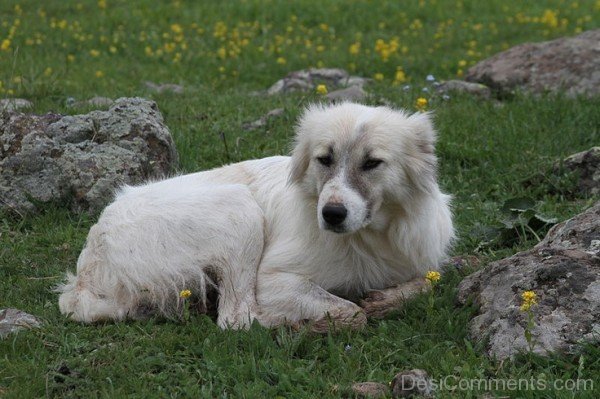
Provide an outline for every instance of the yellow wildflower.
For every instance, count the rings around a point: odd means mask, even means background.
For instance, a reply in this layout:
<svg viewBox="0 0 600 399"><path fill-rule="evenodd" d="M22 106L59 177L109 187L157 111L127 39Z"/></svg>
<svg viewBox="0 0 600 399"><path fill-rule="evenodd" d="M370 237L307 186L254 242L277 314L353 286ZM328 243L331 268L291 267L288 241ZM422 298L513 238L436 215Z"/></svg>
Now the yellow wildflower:
<svg viewBox="0 0 600 399"><path fill-rule="evenodd" d="M106 9L107 5L106 0L98 0L98 4L97 2L99 8L102 9Z"/></svg>
<svg viewBox="0 0 600 399"><path fill-rule="evenodd" d="M97 49L93 49L89 51L89 53L92 57L96 57L100 55L100 51L96 50Z"/></svg>
<svg viewBox="0 0 600 399"><path fill-rule="evenodd" d="M0 50L5 51L6 51L10 48L11 42L9 39L4 39L0 45Z"/></svg>
<svg viewBox="0 0 600 399"><path fill-rule="evenodd" d="M101 78L104 77L104 72L100 70L97 70L95 73L95 75L97 78Z"/></svg>
<svg viewBox="0 0 600 399"><path fill-rule="evenodd" d="M68 54L67 57L67 61L69 62L73 62L75 60L75 56L72 54Z"/></svg>
<svg viewBox="0 0 600 399"><path fill-rule="evenodd" d="M326 85L322 84L319 84L316 88L316 92L321 95L325 95L328 93L328 89L327 89Z"/></svg>
<svg viewBox="0 0 600 399"><path fill-rule="evenodd" d="M374 79L378 81L382 81L384 78L384 77L383 73L377 73L374 75Z"/></svg>
<svg viewBox="0 0 600 399"><path fill-rule="evenodd" d="M403 71L401 67L398 67L396 71L394 82L395 84L404 83L406 80L406 75L404 71Z"/></svg>
<svg viewBox="0 0 600 399"><path fill-rule="evenodd" d="M52 68L48 67L44 70L44 76L49 76L51 75L53 71Z"/></svg>
<svg viewBox="0 0 600 399"><path fill-rule="evenodd" d="M349 52L351 55L355 55L359 54L360 50L360 44L359 42L355 42L349 46Z"/></svg>
<svg viewBox="0 0 600 399"><path fill-rule="evenodd" d="M428 100L425 98L421 97L416 100L416 108L420 110L420 111L424 111L428 104Z"/></svg>
<svg viewBox="0 0 600 399"><path fill-rule="evenodd" d="M546 9L543 15L540 20L540 22L546 25L551 28L556 28L558 25L558 19L557 14L556 12L552 10Z"/></svg>
<svg viewBox="0 0 600 399"><path fill-rule="evenodd" d="M426 274L425 278L432 284L436 283L441 279L441 275L439 272L435 271L430 271Z"/></svg>
<svg viewBox="0 0 600 399"><path fill-rule="evenodd" d="M181 34L183 31L181 25L177 24L172 24L170 27L173 32L177 34Z"/></svg>
<svg viewBox="0 0 600 399"><path fill-rule="evenodd" d="M186 289L187 290L182 290L179 295L181 297L179 298L185 299L191 296L192 294L192 292L191 291Z"/></svg>
<svg viewBox="0 0 600 399"><path fill-rule="evenodd" d="M278 65L279 64L282 65L286 64L286 59L282 57L278 57L276 61Z"/></svg>
<svg viewBox="0 0 600 399"><path fill-rule="evenodd" d="M520 307L520 310L525 312L529 310L532 306L537 304L537 295L535 292L531 291L524 291L521 296L523 302L522 303Z"/></svg>

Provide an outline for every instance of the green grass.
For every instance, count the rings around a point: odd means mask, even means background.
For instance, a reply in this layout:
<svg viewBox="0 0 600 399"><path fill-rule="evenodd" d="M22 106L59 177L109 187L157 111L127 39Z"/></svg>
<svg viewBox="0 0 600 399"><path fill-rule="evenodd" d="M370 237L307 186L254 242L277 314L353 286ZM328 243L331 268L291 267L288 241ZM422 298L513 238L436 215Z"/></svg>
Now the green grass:
<svg viewBox="0 0 600 399"><path fill-rule="evenodd" d="M536 173L544 172L556 159L599 143L600 99L516 95L500 103L455 95L448 102L422 91L427 73L442 79L455 78L464 68L504 48L527 41L542 41L599 26L600 6L597 1L461 1L382 2L368 1L235 1L207 2L183 1L107 1L105 10L95 1L64 1L6 0L0 3L0 44L9 39L9 46L0 52L0 95L26 97L35 103L35 112L77 112L64 106L67 98L139 96L155 98L178 145L181 172L190 172L240 160L287 153L296 117L304 105L319 98L315 93L273 97L251 96L251 91L264 89L289 71L313 66L342 67L364 77L382 73L384 80L369 87L372 105L384 98L396 106L412 109L418 96L429 98L439 132L440 179L445 190L455 195L454 210L459 236L453 254L471 254L480 245L470 230L497 221L503 200L517 196L534 197L542 213L564 220L592 204L593 198L573 198L562 192L550 195L544 186L526 188L521 181ZM59 313L53 287L74 264L95 216L73 215L62 209L49 207L41 215L17 219L5 216L0 223L0 308L15 307L42 317L43 328L13 335L0 342L0 397L14 398L35 397L348 397L351 382L372 380L386 382L399 370L422 367L437 379L450 374L461 378L538 378L548 380L579 378L595 380L596 392L519 391L519 397L596 398L600 380L600 350L596 347L583 347L581 355L544 358L524 355L511 362L497 362L484 357L481 345L468 339L467 322L477 309L454 305L456 287L466 271L445 274L432 310L426 295L409 303L405 309L383 321L374 321L362 332L340 331L323 336L283 329L268 330L255 326L248 332L221 332L207 316L194 315L188 323L157 321L82 326L65 320ZM239 126L281 106L286 112L266 128L244 133ZM495 260L535 245L534 241L523 241L510 248L485 248L475 254L485 261ZM184 95L153 94L144 87L143 80L180 83L187 88ZM399 43L386 62L375 49L377 39ZM478 392L442 392L440 397L478 397ZM405 72L407 81L394 86L397 67ZM350 54L350 45L360 42L360 54Z"/></svg>

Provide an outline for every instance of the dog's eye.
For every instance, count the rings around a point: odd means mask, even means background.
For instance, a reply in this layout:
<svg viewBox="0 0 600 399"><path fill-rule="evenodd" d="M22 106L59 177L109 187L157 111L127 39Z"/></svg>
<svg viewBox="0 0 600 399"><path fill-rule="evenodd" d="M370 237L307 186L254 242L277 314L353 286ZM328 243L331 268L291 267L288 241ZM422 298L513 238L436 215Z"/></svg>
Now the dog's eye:
<svg viewBox="0 0 600 399"><path fill-rule="evenodd" d="M326 166L328 167L332 165L333 161L333 157L331 155L327 155L325 156L317 157L318 162L324 166Z"/></svg>
<svg viewBox="0 0 600 399"><path fill-rule="evenodd" d="M378 167L383 161L379 159L367 159L362 166L362 169L365 170L365 171L374 169Z"/></svg>

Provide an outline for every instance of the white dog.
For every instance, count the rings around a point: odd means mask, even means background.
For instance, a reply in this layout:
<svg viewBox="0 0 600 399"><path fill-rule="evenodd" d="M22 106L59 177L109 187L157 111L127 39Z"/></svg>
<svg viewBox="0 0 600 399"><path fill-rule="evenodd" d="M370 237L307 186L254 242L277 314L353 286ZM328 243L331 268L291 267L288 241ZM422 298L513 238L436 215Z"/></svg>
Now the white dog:
<svg viewBox="0 0 600 399"><path fill-rule="evenodd" d="M364 310L352 302L367 292L413 281L420 285L426 272L437 269L454 235L448 196L440 191L436 179L435 132L427 113L410 114L385 107L371 107L350 103L309 107L299 121L295 146L291 157L281 156L243 162L135 187L125 187L92 228L77 264L77 276L70 275L66 284L59 288L61 312L83 322L140 317L141 309L153 309L168 315L181 309L180 290L190 289L203 301L210 283L218 286L218 324L223 328L244 328L254 319L267 326L312 320L322 324L324 320L340 325L361 326L366 320Z"/></svg>

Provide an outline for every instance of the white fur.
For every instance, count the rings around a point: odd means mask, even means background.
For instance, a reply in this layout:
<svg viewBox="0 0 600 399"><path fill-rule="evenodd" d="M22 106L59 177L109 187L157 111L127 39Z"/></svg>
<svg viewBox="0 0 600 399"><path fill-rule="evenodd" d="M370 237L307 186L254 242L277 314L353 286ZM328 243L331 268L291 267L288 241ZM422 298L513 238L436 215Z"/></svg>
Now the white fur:
<svg viewBox="0 0 600 399"><path fill-rule="evenodd" d="M292 157L275 157L249 161L122 190L92 228L77 264L77 276L69 276L59 300L61 312L83 322L136 317L140 308L149 307L168 315L180 312L179 290L190 289L203 300L208 284L217 284L219 289L218 322L221 327L246 327L255 317L266 327L305 319L318 320L329 314L342 319L351 317L362 310L345 298L355 298L372 289L381 289L422 276L429 270L436 270L453 236L448 196L440 192L435 177L436 158L433 152L435 133L427 114L408 115L401 111L345 103L332 106L313 106L307 110L297 126L296 144ZM328 230L322 216L323 205L332 202L345 205L349 212L338 233ZM384 163L364 176L360 168L366 153ZM330 148L335 152L336 164L329 169L315 160Z"/></svg>

